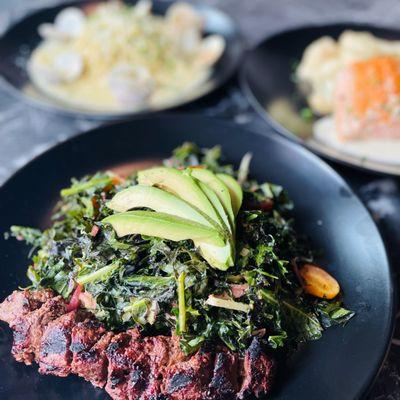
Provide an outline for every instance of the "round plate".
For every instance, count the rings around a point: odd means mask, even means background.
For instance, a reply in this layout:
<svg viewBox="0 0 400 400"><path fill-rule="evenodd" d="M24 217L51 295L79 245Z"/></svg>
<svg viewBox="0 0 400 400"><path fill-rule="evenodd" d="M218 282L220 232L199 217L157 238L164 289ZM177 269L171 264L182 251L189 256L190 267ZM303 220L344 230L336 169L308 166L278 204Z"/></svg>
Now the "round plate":
<svg viewBox="0 0 400 400"><path fill-rule="evenodd" d="M309 236L316 248L324 249L323 263L338 279L343 289L346 306L357 313L345 328L337 327L328 329L321 340L306 344L298 354L290 371L286 371L273 394L274 399L321 400L354 400L366 392L383 362L391 337L393 325L393 286L390 269L382 240L374 223L363 205L340 177L320 159L301 147L270 134L262 135L246 131L233 124L198 116L172 114L139 119L99 128L54 147L28 164L13 176L0 190L0 298L4 297L19 286L27 284L26 272L28 248L13 239L5 240L2 234L13 224L43 227L59 195L60 188L68 186L71 178L129 162L159 159L168 156L173 149L184 141L193 141L203 147L221 145L227 161L237 165L245 152L250 151L253 155L251 166L252 175L259 180L267 180L283 185L295 202L294 216L299 231ZM5 325L1 325L0 357L1 361L0 398L35 400L86 398L107 398L100 390L95 390L89 383L72 376L65 379L39 376L36 366L27 367L14 361L10 353L12 337L11 332Z"/></svg>
<svg viewBox="0 0 400 400"><path fill-rule="evenodd" d="M98 119L122 119L135 115L162 110L158 108L149 108L134 112L125 111L121 112L99 112L86 110L61 103L44 94L31 83L26 68L31 53L42 40L38 33L38 26L45 22L52 22L57 14L68 6L81 7L102 2L97 0L90 1L74 1L51 7L41 9L25 17L10 28L0 39L0 76L8 89L27 100L31 103L42 108L70 115ZM212 7L201 5L195 6L203 17L205 22L204 31L205 35L218 34L224 37L226 45L225 50L221 57L213 67L209 79L203 84L178 100L168 103L162 109L173 108L199 99L222 85L232 76L235 71L242 53L244 44L243 39L234 22L225 14ZM153 13L163 15L173 2L168 0L154 0L153 5ZM125 0L129 4L134 4L137 0Z"/></svg>
<svg viewBox="0 0 400 400"><path fill-rule="evenodd" d="M400 165L382 163L350 155L313 139L312 139L312 126L301 122L293 126L293 118L300 119L300 110L307 105L304 97L298 88L293 78L295 67L300 60L306 47L315 40L326 35L337 39L344 30L367 31L381 38L400 40L400 31L393 30L366 25L362 25L351 23L304 27L282 32L268 38L248 53L240 73L240 82L243 90L252 105L260 115L266 119L279 133L306 146L311 150L329 159L343 163L347 165L370 171L391 174L400 175ZM284 111L279 111L272 106L277 104L278 99L285 102ZM294 116L288 120L289 114ZM293 110L288 112L287 108Z"/></svg>

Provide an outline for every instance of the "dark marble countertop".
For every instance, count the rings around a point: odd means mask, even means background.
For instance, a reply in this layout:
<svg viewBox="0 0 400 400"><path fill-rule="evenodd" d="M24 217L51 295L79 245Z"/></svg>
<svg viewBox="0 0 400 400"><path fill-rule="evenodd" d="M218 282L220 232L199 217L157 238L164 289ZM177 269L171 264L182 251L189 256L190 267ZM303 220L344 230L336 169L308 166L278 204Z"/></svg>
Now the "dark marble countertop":
<svg viewBox="0 0 400 400"><path fill-rule="evenodd" d="M396 26L400 18L400 8L397 0L338 0L334 2L307 0L205 0L206 3L216 6L233 16L240 26L248 40L249 46L254 45L266 35L293 26L350 20L388 26ZM34 108L13 97L0 87L0 185L15 171L34 157L50 147L98 124L89 120L64 117ZM330 163L344 178L361 198L377 223L384 238L391 259L396 281L400 264L400 179L359 172L334 163ZM185 107L181 111L189 111L232 120L248 128L262 132L266 128L266 124L250 107L238 88L237 81L234 79L222 89L201 101ZM368 397L369 400L400 400L400 324L399 322L388 357ZM0 33L7 29L10 23L31 9L60 2L57 0L0 0Z"/></svg>

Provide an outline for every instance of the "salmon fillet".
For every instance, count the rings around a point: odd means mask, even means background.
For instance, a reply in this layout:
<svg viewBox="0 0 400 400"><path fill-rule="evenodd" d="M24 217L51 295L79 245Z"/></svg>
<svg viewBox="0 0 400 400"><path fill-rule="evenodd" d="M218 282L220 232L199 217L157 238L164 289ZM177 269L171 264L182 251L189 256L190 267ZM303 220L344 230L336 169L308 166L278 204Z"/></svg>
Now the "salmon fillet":
<svg viewBox="0 0 400 400"><path fill-rule="evenodd" d="M357 139L380 138L400 138L400 61L394 57L384 56L354 63L343 69L337 76L334 103L334 113L335 125L338 136L343 141Z"/></svg>

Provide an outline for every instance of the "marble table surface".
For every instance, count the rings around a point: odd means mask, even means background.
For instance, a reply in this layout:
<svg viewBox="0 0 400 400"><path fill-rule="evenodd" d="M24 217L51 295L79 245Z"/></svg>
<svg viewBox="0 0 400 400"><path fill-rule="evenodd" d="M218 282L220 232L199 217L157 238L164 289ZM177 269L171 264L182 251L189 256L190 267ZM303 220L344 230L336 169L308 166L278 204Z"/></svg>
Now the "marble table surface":
<svg viewBox="0 0 400 400"><path fill-rule="evenodd" d="M321 24L327 22L349 21L366 22L380 25L396 27L400 18L400 9L398 0L338 0L334 1L298 0L204 0L204 2L224 10L236 20L246 37L250 47L267 35L291 27L309 24ZM34 108L13 97L0 87L0 185L15 171L34 157L54 145L98 124L92 121L60 116ZM400 265L400 179L358 172L337 164L331 163L362 199L377 223L384 238L392 263L397 281ZM248 128L260 131L265 130L265 122L254 113L239 89L235 78L224 88L203 100L192 105L184 107L182 111L190 111L232 120ZM400 400L400 322L397 328L388 357L368 397L369 400ZM59 0L0 0L0 34L14 21L30 10L49 4L57 4Z"/></svg>

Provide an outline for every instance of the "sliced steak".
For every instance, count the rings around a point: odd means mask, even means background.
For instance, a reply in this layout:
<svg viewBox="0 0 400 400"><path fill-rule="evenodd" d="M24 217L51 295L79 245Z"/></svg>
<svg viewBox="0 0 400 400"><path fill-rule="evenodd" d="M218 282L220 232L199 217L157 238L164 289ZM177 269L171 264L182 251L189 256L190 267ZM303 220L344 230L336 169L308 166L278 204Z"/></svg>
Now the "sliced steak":
<svg viewBox="0 0 400 400"><path fill-rule="evenodd" d="M153 344L153 337L142 337L138 331L139 330L132 330L131 340L127 354L132 363L131 363L129 376L127 384L127 395L129 400L142 399L146 397L146 393L149 388L149 386L151 379L151 355L154 347ZM153 358L157 358L156 354Z"/></svg>
<svg viewBox="0 0 400 400"><path fill-rule="evenodd" d="M239 358L237 354L234 354L228 351L217 353L215 357L213 374L206 397L215 400L228 400L236 398L236 394L239 390L239 377L238 370Z"/></svg>
<svg viewBox="0 0 400 400"><path fill-rule="evenodd" d="M72 355L71 372L77 374L93 384L95 386L102 387L106 384L108 362L105 349L106 350L113 335L113 332L107 332L103 324L93 318L89 318L84 321L77 324L72 328L71 337L71 347Z"/></svg>
<svg viewBox="0 0 400 400"><path fill-rule="evenodd" d="M51 290L41 290L37 291L25 290L21 291L15 291L4 300L0 305L0 319L8 323L12 327L17 319L41 307L43 303L44 303L55 295Z"/></svg>
<svg viewBox="0 0 400 400"><path fill-rule="evenodd" d="M185 360L172 365L166 369L164 376L163 389L163 393L167 395L170 400L179 400L183 399L192 400L203 400L208 392L208 386L212 376L212 370L213 358L211 354L200 349L199 351L189 358Z"/></svg>
<svg viewBox="0 0 400 400"><path fill-rule="evenodd" d="M135 356L130 350L131 342L136 340L141 335L136 331L128 331L116 335L112 338L107 348L106 353L108 360L108 374L107 383L105 389L112 399L128 400L128 384L132 374L134 379L139 382L140 374L138 379L135 379L135 375L132 369L135 359L131 357Z"/></svg>
<svg viewBox="0 0 400 400"><path fill-rule="evenodd" d="M71 332L73 327L79 322L87 317L87 313L80 310L76 310L65 314L50 322L44 330L40 345L39 366L39 372L43 374L48 374L60 376L67 376L71 371L72 353L70 349L71 341Z"/></svg>
<svg viewBox="0 0 400 400"><path fill-rule="evenodd" d="M46 327L49 323L65 313L66 304L60 295L48 300L39 308L25 315L23 315L15 319L13 323L13 331L14 341L12 349L12 353L16 360L23 362L26 364L31 364L35 359L38 360L40 351L40 344L43 333Z"/></svg>
<svg viewBox="0 0 400 400"><path fill-rule="evenodd" d="M143 339L143 351L146 356L144 361L143 356L140 364L144 365L147 361L148 371L147 379L142 379L142 382L146 384L145 392L141 396L141 400L149 400L158 399L162 391L162 385L163 375L166 368L170 361L170 348L173 344L170 337L162 336L156 336L154 337L147 337Z"/></svg>
<svg viewBox="0 0 400 400"><path fill-rule="evenodd" d="M92 314L83 310L66 311L67 305L61 296L54 297L53 292L47 290L39 291L24 290L12 293L0 306L0 318L9 323L15 333L12 353L17 360L30 364L35 360L39 362L39 371L44 374L66 376L71 372L78 374L96 386L104 387L113 400L228 400L254 398L263 398L269 393L275 371L275 363L264 353L259 338L254 339L242 358L223 347L215 347L215 356L202 348L191 356L185 356L179 347L179 337L155 336L143 337L137 328L115 335L111 332L107 332L104 325L96 320Z"/></svg>
<svg viewBox="0 0 400 400"><path fill-rule="evenodd" d="M275 372L275 364L264 352L258 338L254 338L249 348L246 350L245 355L242 374L243 380L242 386L238 395L239 400L252 396L256 398L264 398L270 391Z"/></svg>

